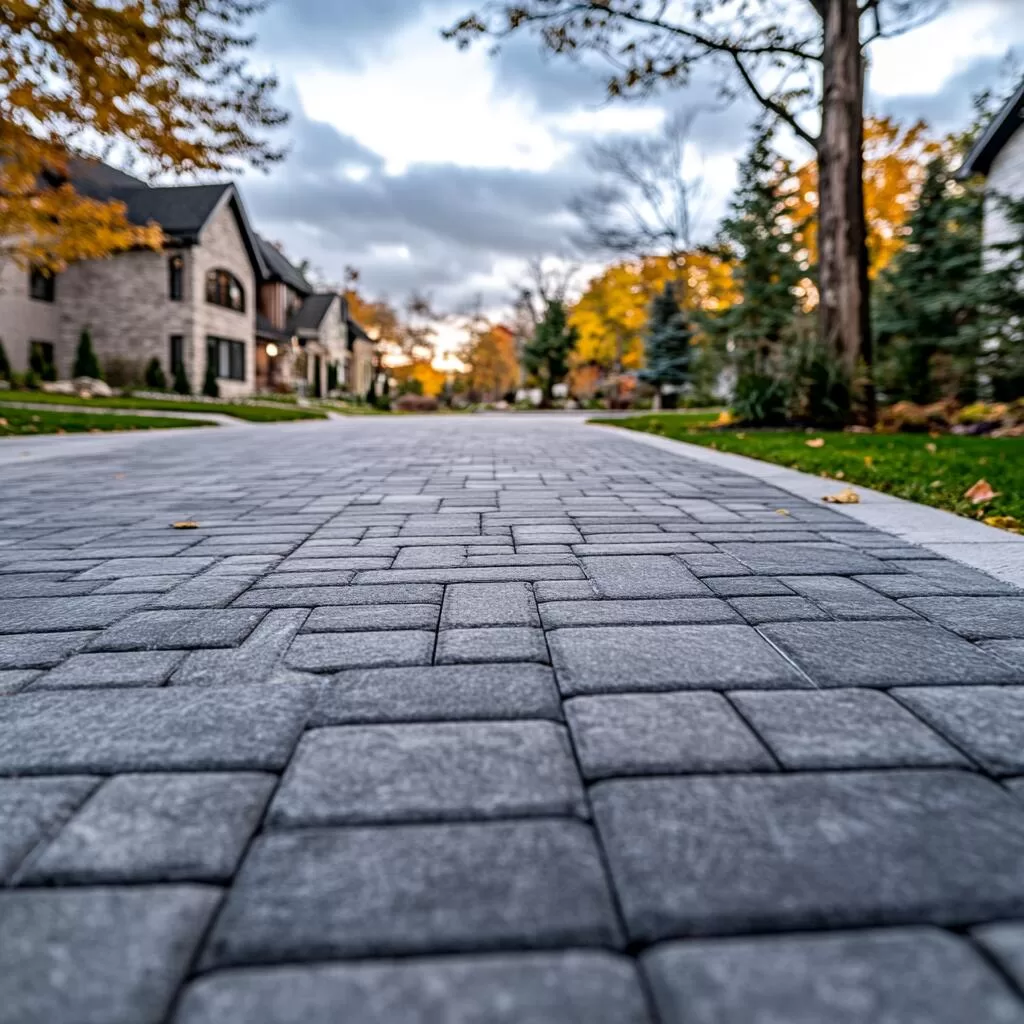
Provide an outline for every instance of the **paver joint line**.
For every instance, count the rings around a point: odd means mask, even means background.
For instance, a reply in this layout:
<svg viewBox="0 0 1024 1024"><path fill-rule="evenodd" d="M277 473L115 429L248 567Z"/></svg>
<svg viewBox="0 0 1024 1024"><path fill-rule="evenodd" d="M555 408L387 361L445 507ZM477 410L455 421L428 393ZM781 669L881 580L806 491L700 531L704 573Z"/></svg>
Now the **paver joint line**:
<svg viewBox="0 0 1024 1024"><path fill-rule="evenodd" d="M787 474L583 425L575 417L384 418L291 425L285 446L267 445L267 431L133 439L94 449L52 438L47 457L4 464L0 527L0 1024L327 1024L344 1008L367 1024L456 1019L491 1024L716 1024L784 1019L790 1024L961 1024L965 1019L1024 1024L1024 596L1002 564L1001 579L942 556L958 544L948 531L926 549L875 528L887 503L867 502L861 522L825 505ZM168 529L186 514L201 524L195 532Z"/></svg>

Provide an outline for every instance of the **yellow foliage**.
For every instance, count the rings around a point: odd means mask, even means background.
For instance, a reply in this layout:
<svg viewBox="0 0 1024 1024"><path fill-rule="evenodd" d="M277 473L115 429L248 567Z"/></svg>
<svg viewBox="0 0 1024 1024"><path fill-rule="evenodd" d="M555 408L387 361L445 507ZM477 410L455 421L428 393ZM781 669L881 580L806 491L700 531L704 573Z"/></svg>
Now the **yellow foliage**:
<svg viewBox="0 0 1024 1024"><path fill-rule="evenodd" d="M469 380L470 388L487 401L498 401L507 392L514 389L519 379L518 365L514 334L504 326L498 324L475 337L466 350L465 359L470 363Z"/></svg>
<svg viewBox="0 0 1024 1024"><path fill-rule="evenodd" d="M33 265L55 273L76 260L102 257L133 247L159 247L163 239L159 227L129 224L122 203L98 201L77 193L68 184L69 140L96 138L100 144L114 144L139 156L148 169L166 171L225 170L242 158L261 166L282 155L253 134L253 129L281 124L285 118L270 102L274 79L252 76L237 51L248 43L237 31L244 18L259 8L247 0L199 0L170 4L163 0L70 3L57 0L3 0L0 33L0 234L5 252L21 266Z"/></svg>
<svg viewBox="0 0 1024 1024"><path fill-rule="evenodd" d="M736 301L737 295L729 266L717 256L702 252L683 255L682 267L674 267L669 257L654 257L614 264L590 282L587 289L570 311L569 321L579 331L579 340L574 356L574 366L579 367L591 364L608 373L615 367L618 352L623 370L635 370L643 366L643 335L647 322L648 309L652 299L670 280L681 280L686 284L684 304L687 308L714 311L724 309Z"/></svg>
<svg viewBox="0 0 1024 1024"><path fill-rule="evenodd" d="M440 395L446 382L446 375L433 367L428 360L418 359L404 365L395 367L389 370L390 375L400 384L408 380L418 381L422 386L422 394L429 397L436 397Z"/></svg>
<svg viewBox="0 0 1024 1024"><path fill-rule="evenodd" d="M867 118L864 125L864 190L865 212L868 230L869 273L873 279L886 267L904 244L906 225L924 178L927 163L942 148L940 143L928 137L928 125L921 120L906 128L890 117ZM811 160L796 171L790 210L794 223L798 225L798 239L808 266L817 261L817 163Z"/></svg>

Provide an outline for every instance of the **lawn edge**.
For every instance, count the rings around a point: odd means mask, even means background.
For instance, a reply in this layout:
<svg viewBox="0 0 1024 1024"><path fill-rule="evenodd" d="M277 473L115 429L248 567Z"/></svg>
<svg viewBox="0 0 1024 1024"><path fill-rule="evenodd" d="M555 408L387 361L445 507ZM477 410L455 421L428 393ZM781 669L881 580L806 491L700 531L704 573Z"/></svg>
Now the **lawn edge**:
<svg viewBox="0 0 1024 1024"><path fill-rule="evenodd" d="M883 493L855 483L852 487L860 497L860 504L824 506L872 527L1020 587L1024 587L1024 538L949 512ZM700 461L762 480L805 500L821 504L822 495L834 492L845 485L810 474L744 455L722 452L709 448L622 427L588 422L588 427L607 432L696 461Z"/></svg>

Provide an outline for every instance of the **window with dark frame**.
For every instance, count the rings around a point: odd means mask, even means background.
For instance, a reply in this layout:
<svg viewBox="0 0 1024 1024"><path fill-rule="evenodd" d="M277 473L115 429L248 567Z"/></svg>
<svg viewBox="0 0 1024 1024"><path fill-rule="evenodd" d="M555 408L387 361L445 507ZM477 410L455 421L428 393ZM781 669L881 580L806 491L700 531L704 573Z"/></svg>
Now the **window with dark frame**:
<svg viewBox="0 0 1024 1024"><path fill-rule="evenodd" d="M168 277L169 299L180 302L184 297L184 261L182 256L176 254L169 257L168 262Z"/></svg>
<svg viewBox="0 0 1024 1024"><path fill-rule="evenodd" d="M239 312L245 312L245 295L244 290L239 280L230 271L222 269L213 269L208 272L206 278L206 300L210 303Z"/></svg>
<svg viewBox="0 0 1024 1024"><path fill-rule="evenodd" d="M246 378L245 355L245 342L211 336L207 336L207 343L208 358L212 360L217 369L217 378L244 381Z"/></svg>
<svg viewBox="0 0 1024 1024"><path fill-rule="evenodd" d="M172 374L176 373L179 366L184 366L184 336L179 334L170 335L170 354L169 365Z"/></svg>
<svg viewBox="0 0 1024 1024"><path fill-rule="evenodd" d="M51 303L55 301L55 290L56 280L54 275L39 268L32 267L29 272L29 294L32 299Z"/></svg>

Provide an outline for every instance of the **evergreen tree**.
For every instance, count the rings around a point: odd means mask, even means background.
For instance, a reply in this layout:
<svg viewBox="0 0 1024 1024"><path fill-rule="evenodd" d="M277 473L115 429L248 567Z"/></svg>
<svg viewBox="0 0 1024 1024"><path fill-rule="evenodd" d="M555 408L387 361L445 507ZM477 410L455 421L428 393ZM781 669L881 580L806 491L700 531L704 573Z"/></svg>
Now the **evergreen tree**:
<svg viewBox="0 0 1024 1024"><path fill-rule="evenodd" d="M792 169L772 151L773 129L761 125L757 130L750 150L740 166L738 187L720 231L719 248L731 259L733 278L741 299L720 315L697 315L698 324L713 338L726 338L734 353L737 376L734 410L742 420L771 423L786 419L793 389L783 348L801 311L797 289L808 273L797 260L789 196L784 188Z"/></svg>
<svg viewBox="0 0 1024 1024"><path fill-rule="evenodd" d="M174 368L174 375L173 388L176 393L183 395L191 395L191 386L185 369L184 360L177 362Z"/></svg>
<svg viewBox="0 0 1024 1024"><path fill-rule="evenodd" d="M0 380L10 381L11 375L11 366L4 348L2 341L0 341Z"/></svg>
<svg viewBox="0 0 1024 1024"><path fill-rule="evenodd" d="M667 386L678 390L690 383L693 329L677 298L676 290L671 283L666 283L662 292L653 299L649 312L644 345L646 367L638 376L660 388ZM673 399L668 406L676 404Z"/></svg>
<svg viewBox="0 0 1024 1024"><path fill-rule="evenodd" d="M147 365L145 371L144 379L146 386L155 389L162 390L166 388L166 378L158 358L153 356Z"/></svg>
<svg viewBox="0 0 1024 1024"><path fill-rule="evenodd" d="M208 397L215 398L219 398L219 388L216 371L216 352L208 350L206 368L203 386L203 394Z"/></svg>
<svg viewBox="0 0 1024 1024"><path fill-rule="evenodd" d="M74 363L72 376L76 378L81 377L87 377L95 379L103 379L100 365L92 346L91 335L88 329L83 329L81 332Z"/></svg>
<svg viewBox="0 0 1024 1024"><path fill-rule="evenodd" d="M879 380L886 398L928 403L944 395L970 401L976 396L978 358L985 329L981 308L989 285L984 279L982 237L983 195L980 187L955 183L946 159L940 155L931 161L915 208L908 221L906 243L880 277L876 291L875 326L879 352Z"/></svg>
<svg viewBox="0 0 1024 1024"><path fill-rule="evenodd" d="M569 324L565 304L557 299L548 303L543 318L524 348L523 361L528 372L541 377L546 402L550 404L553 394L553 387L565 377L569 368L569 358L578 341L577 329Z"/></svg>

